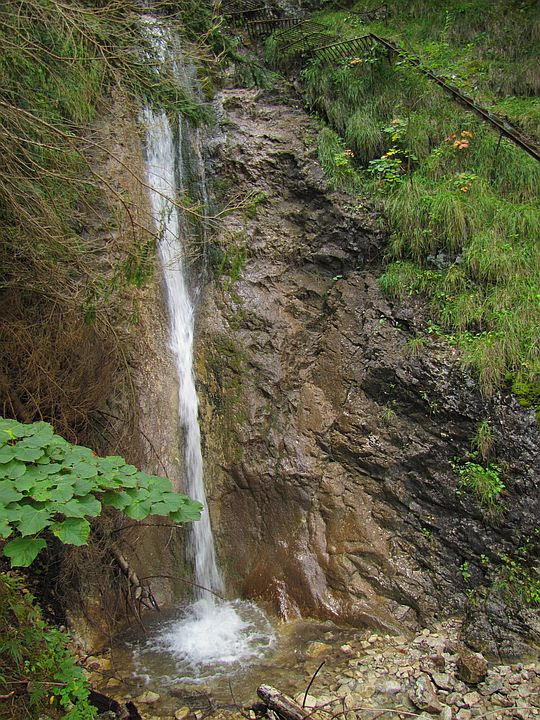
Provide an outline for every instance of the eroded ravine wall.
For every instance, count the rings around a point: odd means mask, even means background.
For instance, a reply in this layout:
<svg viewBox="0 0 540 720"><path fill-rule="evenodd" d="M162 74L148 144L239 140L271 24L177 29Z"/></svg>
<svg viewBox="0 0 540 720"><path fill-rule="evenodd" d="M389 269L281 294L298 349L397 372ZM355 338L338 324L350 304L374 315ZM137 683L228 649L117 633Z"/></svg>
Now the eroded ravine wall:
<svg viewBox="0 0 540 720"><path fill-rule="evenodd" d="M416 624L444 611L463 611L467 587L460 569L465 561L478 580L481 554L507 551L536 525L540 507L537 470L539 453L538 428L533 414L504 392L483 399L476 382L462 367L457 351L434 338L411 358L405 344L426 326L427 315L419 302L389 303L378 288L385 243L374 218L354 198L328 193L316 157L316 126L292 96L252 90L223 90L221 130L209 147L209 166L220 189L225 177L236 192L263 191L266 198L254 213L236 213L223 220L217 242L224 247L243 247L247 258L239 278L223 275L206 286L199 324L197 365L207 485L219 553L231 586L241 594L267 601L285 618L300 613L389 628ZM487 417L494 428L497 458L504 464L507 488L502 515L488 517L471 494L456 494L457 480L450 467L451 458L466 456L478 423Z"/></svg>

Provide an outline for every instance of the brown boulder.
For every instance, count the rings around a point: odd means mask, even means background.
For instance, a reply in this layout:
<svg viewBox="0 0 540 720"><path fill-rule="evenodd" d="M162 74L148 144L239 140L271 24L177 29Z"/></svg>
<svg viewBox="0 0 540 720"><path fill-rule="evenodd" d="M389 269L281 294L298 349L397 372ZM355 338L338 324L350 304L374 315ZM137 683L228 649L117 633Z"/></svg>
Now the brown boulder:
<svg viewBox="0 0 540 720"><path fill-rule="evenodd" d="M459 654L457 665L457 671L458 677L468 684L477 684L485 680L488 668L488 662L482 654L462 650Z"/></svg>

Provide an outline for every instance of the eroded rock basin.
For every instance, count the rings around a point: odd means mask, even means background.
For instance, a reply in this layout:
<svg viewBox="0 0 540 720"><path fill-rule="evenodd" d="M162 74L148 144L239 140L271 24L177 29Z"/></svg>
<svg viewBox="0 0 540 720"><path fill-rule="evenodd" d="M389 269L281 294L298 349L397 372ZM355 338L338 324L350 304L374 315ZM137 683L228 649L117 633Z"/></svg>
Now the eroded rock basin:
<svg viewBox="0 0 540 720"><path fill-rule="evenodd" d="M460 642L461 621L451 620L439 623L408 637L385 635L320 621L300 620L273 625L274 638L257 656L196 672L189 678L172 653L156 650L156 639L175 617L147 622L147 635L132 630L112 650L112 669L95 675L105 692L122 701L133 700L144 718L192 718L240 716L240 710L257 701L257 687L262 683L271 685L303 702L305 692L317 668L322 665L309 690L305 707L324 706L317 714L319 720L339 716L349 720L361 720L378 717L393 718L413 717L464 720L479 718L530 720L540 716L540 663L533 656L512 664L487 663L483 658L464 649ZM464 656L473 669L463 667ZM179 671L184 673L180 682Z"/></svg>

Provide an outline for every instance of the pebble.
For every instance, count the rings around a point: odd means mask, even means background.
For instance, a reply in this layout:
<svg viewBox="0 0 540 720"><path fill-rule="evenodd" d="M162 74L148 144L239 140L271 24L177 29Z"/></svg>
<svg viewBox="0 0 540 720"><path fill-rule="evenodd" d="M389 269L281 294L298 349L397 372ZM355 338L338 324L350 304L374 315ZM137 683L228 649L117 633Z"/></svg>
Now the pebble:
<svg viewBox="0 0 540 720"><path fill-rule="evenodd" d="M393 695L398 694L401 690L401 685L399 682L392 680L388 680L383 682L376 685L375 690L377 692L388 695Z"/></svg>
<svg viewBox="0 0 540 720"><path fill-rule="evenodd" d="M188 706L184 706L176 710L176 711L174 715L175 720L184 720L191 714L191 710Z"/></svg>
<svg viewBox="0 0 540 720"><path fill-rule="evenodd" d="M158 702L160 698L159 694L152 691L146 691L136 698L135 699L135 703L144 704L154 704Z"/></svg>
<svg viewBox="0 0 540 720"><path fill-rule="evenodd" d="M471 707L477 704L481 699L481 697L478 692L469 692L471 693L466 693L463 698L465 705L470 708Z"/></svg>
<svg viewBox="0 0 540 720"><path fill-rule="evenodd" d="M454 687L454 683L450 675L446 673L435 672L431 672L430 674L433 681L437 687L446 690L450 690Z"/></svg>
<svg viewBox="0 0 540 720"><path fill-rule="evenodd" d="M328 644L320 642L310 642L307 648L306 654L311 657L316 657L327 652L332 647Z"/></svg>

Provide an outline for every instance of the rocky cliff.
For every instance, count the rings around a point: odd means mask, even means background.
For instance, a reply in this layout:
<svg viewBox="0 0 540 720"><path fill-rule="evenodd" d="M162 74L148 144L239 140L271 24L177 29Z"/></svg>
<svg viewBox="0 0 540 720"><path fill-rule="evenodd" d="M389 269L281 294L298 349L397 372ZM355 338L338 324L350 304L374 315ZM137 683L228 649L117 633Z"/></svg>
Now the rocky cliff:
<svg viewBox="0 0 540 720"><path fill-rule="evenodd" d="M440 613L465 610L466 591L482 583L487 570L534 532L540 512L537 471L540 446L535 416L504 391L486 399L460 362L459 353L441 338L426 336L411 353L411 340L426 328L427 314L420 302L390 303L378 288L386 241L373 216L353 198L328 192L316 157L316 122L305 114L294 97L274 92L234 89L220 93L220 130L207 150L216 193L264 191L264 199L253 212L233 213L222 223L216 242L222 252L213 281L206 286L200 311L197 366L208 490L218 548L232 588L244 595L268 601L285 619L300 613L391 629L415 625ZM449 461L467 456L478 422L487 419L493 428L494 456L503 469L505 488L498 512L485 512L475 495L460 488ZM494 630L476 606L469 633L485 651L508 642L509 629L517 629L524 618L510 617L492 593L487 605L500 616Z"/></svg>

